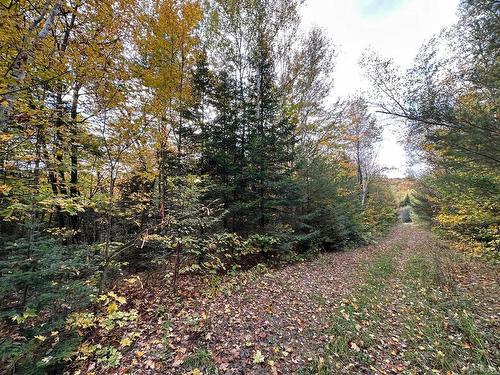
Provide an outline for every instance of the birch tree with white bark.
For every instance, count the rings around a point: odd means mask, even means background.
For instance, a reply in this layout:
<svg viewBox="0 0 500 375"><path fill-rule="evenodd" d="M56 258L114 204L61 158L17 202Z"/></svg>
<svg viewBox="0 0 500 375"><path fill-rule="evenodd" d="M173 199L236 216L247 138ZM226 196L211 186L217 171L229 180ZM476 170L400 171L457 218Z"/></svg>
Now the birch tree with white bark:
<svg viewBox="0 0 500 375"><path fill-rule="evenodd" d="M381 170L377 163L377 157L378 145L381 139L382 129L375 118L369 111L368 104L365 99L360 96L349 101L346 111L346 121L345 128L348 152L354 161L356 166L357 179L360 191L360 198L361 206L364 207L369 191L369 186L371 179Z"/></svg>

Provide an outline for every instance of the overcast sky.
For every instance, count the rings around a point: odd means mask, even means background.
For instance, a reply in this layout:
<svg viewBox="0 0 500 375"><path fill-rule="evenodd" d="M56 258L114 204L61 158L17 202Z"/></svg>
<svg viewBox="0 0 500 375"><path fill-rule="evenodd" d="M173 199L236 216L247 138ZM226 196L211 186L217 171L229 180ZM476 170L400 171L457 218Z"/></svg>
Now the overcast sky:
<svg viewBox="0 0 500 375"><path fill-rule="evenodd" d="M380 52L383 56L393 58L398 65L408 66L424 41L456 21L456 12L459 0L307 0L302 14L304 29L316 24L326 30L338 48L337 65L334 73L335 79L334 95L344 97L370 87L362 75L358 62L363 51L368 47ZM404 150L397 142L398 137L394 130L395 125L384 121L384 140L381 147L379 159L381 164L396 169L388 174L392 177L402 177L406 170L406 158Z"/></svg>

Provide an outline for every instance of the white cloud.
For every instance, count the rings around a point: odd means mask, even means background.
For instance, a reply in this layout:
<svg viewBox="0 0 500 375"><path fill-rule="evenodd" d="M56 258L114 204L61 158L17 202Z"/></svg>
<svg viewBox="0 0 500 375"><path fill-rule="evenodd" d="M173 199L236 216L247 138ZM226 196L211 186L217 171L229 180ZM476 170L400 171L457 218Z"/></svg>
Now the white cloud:
<svg viewBox="0 0 500 375"><path fill-rule="evenodd" d="M335 77L334 95L344 97L369 88L369 84L363 77L358 61L363 51L369 47L381 53L383 56L393 58L396 64L404 67L410 65L422 43L447 26L455 22L458 0L307 0L302 13L304 29L316 24L325 29L339 48ZM397 168L388 175L395 176L403 176L406 168L406 154L397 141L398 137L394 133L395 124L385 121L384 139L379 157L382 165Z"/></svg>

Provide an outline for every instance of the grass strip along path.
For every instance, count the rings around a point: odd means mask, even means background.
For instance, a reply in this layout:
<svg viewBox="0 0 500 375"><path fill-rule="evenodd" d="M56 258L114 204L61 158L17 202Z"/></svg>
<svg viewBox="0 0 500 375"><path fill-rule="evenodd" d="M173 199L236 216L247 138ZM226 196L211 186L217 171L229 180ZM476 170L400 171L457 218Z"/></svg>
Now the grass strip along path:
<svg viewBox="0 0 500 375"><path fill-rule="evenodd" d="M374 255L367 266L364 281L353 294L338 303L332 313L328 332L331 339L324 349L324 353L300 370L299 374L393 374L500 374L499 337L498 268L484 263L475 263L461 255L453 252L436 241L424 229L411 225L404 229L399 243Z"/></svg>

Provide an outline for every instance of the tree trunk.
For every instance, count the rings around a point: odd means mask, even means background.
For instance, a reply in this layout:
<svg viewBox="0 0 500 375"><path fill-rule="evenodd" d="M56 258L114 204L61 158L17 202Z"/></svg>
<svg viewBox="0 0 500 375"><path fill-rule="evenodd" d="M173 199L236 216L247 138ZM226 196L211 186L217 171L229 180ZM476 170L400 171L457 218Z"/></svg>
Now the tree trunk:
<svg viewBox="0 0 500 375"><path fill-rule="evenodd" d="M182 248L182 244L179 242L176 247L176 253L174 263L173 285L173 294L177 294L178 283L178 279L180 264L180 259Z"/></svg>
<svg viewBox="0 0 500 375"><path fill-rule="evenodd" d="M71 110L70 148L70 163L71 167L70 174L70 182L69 189L70 197L74 199L80 195L78 188L78 149L77 142L78 132L77 125L78 105L80 84L76 83L73 89L73 94ZM74 232L73 241L77 243L79 240L80 218L78 213L71 216L70 219L71 228Z"/></svg>

